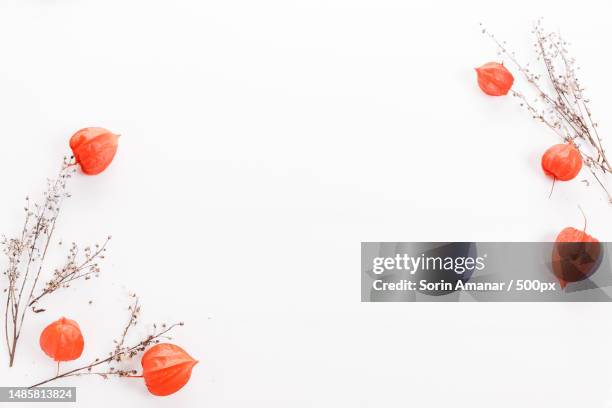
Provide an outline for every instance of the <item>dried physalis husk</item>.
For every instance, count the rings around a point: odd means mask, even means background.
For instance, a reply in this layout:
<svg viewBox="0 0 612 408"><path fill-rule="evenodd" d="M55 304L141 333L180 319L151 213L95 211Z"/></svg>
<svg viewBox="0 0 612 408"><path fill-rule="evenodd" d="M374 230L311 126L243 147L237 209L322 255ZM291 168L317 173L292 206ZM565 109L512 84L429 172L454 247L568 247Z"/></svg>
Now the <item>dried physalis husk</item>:
<svg viewBox="0 0 612 408"><path fill-rule="evenodd" d="M164 396L172 394L176 392L180 389L189 381L193 367L199 362L194 359L184 350L178 346L168 343L161 343L152 347L144 353L141 361L145 383L150 393L157 396Z"/></svg>
<svg viewBox="0 0 612 408"><path fill-rule="evenodd" d="M69 143L73 153L76 163L79 164L83 172L88 175L95 175L100 173L106 169L112 161L117 151L119 135L113 133L106 129L98 127L89 127L77 131L71 138Z"/></svg>
<svg viewBox="0 0 612 408"><path fill-rule="evenodd" d="M68 361L76 359L82 354L84 347L84 340L78 324L73 320L63 317L52 323L45 328L41 334L39 342L42 350L50 357L57 361Z"/></svg>
<svg viewBox="0 0 612 408"><path fill-rule="evenodd" d="M542 157L541 162L542 167L545 173L550 176L555 178L556 180L567 181L576 177L582 168L583 162L580 152L573 143L566 143L562 144L557 144L549 148Z"/></svg>
<svg viewBox="0 0 612 408"><path fill-rule="evenodd" d="M581 281L592 275L598 268L601 263L602 257L602 250L600 242L595 238L588 234L583 229L582 231L572 227L566 227L558 235L553 246L552 263L553 272L559 281L562 289L569 283Z"/></svg>
<svg viewBox="0 0 612 408"><path fill-rule="evenodd" d="M502 96L507 94L512 86L514 81L514 77L504 65L496 62L489 62L476 69L477 74L478 84L481 89L485 94L493 96Z"/></svg>

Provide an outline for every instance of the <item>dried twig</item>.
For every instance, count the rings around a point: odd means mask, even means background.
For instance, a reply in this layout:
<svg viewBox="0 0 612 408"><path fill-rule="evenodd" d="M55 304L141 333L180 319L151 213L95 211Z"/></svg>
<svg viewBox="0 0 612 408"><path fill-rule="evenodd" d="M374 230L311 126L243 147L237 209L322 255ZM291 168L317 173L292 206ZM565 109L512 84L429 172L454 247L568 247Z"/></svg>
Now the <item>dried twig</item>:
<svg viewBox="0 0 612 408"><path fill-rule="evenodd" d="M56 271L53 277L39 293L35 295L55 229L63 200L71 196L67 189L67 183L74 173L74 163L65 158L57 178L48 180L48 187L41 203L32 203L26 196L25 218L20 235L15 238L3 237L1 242L4 247L4 253L8 259L8 267L3 273L7 280L7 286L4 290L7 296L4 315L4 324L5 340L9 357L9 366L13 366L17 346L27 311L31 310L37 313L44 311L44 309L34 307L43 297L62 287L66 287L73 281L81 278L86 279L99 273L98 260L103 257L106 241L99 251L85 250L83 262L76 263L78 248L74 245L64 267Z"/></svg>
<svg viewBox="0 0 612 408"><path fill-rule="evenodd" d="M63 267L55 270L52 279L49 280L39 294L33 297L28 306L32 307L35 312L41 309L36 309L36 304L45 296L61 288L68 288L72 282L81 279L88 280L94 277L98 277L100 272L100 267L97 261L101 260L105 258L106 247L112 236L108 236L106 240L101 245L96 243L94 249L87 247L83 250L82 260L77 260L79 256L79 248L76 243L72 242L67 260Z"/></svg>
<svg viewBox="0 0 612 408"><path fill-rule="evenodd" d="M482 27L482 32L494 41L498 48L499 54L509 59L522 74L535 93L533 101L523 92L512 89L512 93L519 101L521 106L526 108L533 118L543 123L553 130L563 140L574 144L580 152L584 163L606 195L612 205L612 196L606 184L606 175L612 174L612 167L607 157L598 129L598 124L594 121L588 100L584 96L584 90L575 72L580 68L575 66L575 60L569 54L567 48L568 44L559 34L545 31L542 27L541 20L537 20L532 32L536 39L534 46L538 62L543 62L544 75L534 72L529 65L520 63L513 52L509 51L505 42L500 41L492 34Z"/></svg>
<svg viewBox="0 0 612 408"><path fill-rule="evenodd" d="M104 364L109 364L116 363L131 359L141 353L150 345L159 343L162 338L168 339L167 334L173 329L178 326L183 326L182 322L170 325L162 324L159 330L157 325L154 325L154 333L149 335L135 344L127 346L125 344L130 328L137 325L140 311L139 301L136 295L132 295L133 299L133 304L128 308L130 315L127 323L122 331L119 340L115 340L115 348L104 358L97 358L89 364L60 373L53 377L33 385L29 388L37 387L62 378L85 375L96 375L106 378L112 375L122 377L140 377L135 370L124 370L111 366L105 371L93 371L94 368Z"/></svg>

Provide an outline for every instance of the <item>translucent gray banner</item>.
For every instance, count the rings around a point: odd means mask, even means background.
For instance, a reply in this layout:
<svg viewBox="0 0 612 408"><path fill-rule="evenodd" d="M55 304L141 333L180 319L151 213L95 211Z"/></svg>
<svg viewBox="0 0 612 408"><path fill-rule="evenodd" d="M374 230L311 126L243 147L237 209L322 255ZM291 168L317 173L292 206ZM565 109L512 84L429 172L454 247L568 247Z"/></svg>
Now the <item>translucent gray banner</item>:
<svg viewBox="0 0 612 408"><path fill-rule="evenodd" d="M421 242L364 242L361 246L361 268L362 272L361 297L362 302L431 302L435 301L452 302L474 301L491 302L612 302L612 273L608 256L610 243L591 242L565 243Z"/></svg>

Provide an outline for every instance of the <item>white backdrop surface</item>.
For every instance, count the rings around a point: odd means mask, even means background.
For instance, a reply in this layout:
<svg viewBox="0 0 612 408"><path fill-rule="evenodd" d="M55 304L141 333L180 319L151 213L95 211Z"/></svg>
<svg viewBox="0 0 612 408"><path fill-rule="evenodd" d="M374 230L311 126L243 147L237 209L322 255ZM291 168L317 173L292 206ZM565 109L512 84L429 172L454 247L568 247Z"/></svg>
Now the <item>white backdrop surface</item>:
<svg viewBox="0 0 612 408"><path fill-rule="evenodd" d="M612 304L360 304L360 241L546 241L565 226L582 226L579 203L589 217L589 232L601 240L612 240L611 210L598 190L578 181L557 184L552 200L547 198L550 182L539 169L540 154L557 140L550 131L530 119L511 98L488 98L476 87L474 67L496 58L494 46L479 33L478 22L483 21L523 57L532 57L530 31L533 20L544 14L547 26L570 39L604 136L611 145L609 43L612 34L609 3L507 2L352 0L309 1L3 0L0 4L0 172L3 184L0 208L0 230L10 236L20 229L22 198L40 192L68 149L68 136L83 126L103 126L123 135L114 164L100 177L77 176L59 222L58 238L87 244L114 235L101 278L78 285L48 299L45 313L28 316L14 369L8 369L4 347L0 351L0 385L27 385L53 374L56 366L38 348L38 335L45 325L63 315L79 321L87 339L83 362L109 350L125 319L128 291L139 293L143 307L142 322L185 320L186 326L176 331L174 341L200 360L187 387L169 398L153 398L138 379L73 378L56 384L78 386L78 407L138 406L155 407L544 407L612 407Z"/></svg>

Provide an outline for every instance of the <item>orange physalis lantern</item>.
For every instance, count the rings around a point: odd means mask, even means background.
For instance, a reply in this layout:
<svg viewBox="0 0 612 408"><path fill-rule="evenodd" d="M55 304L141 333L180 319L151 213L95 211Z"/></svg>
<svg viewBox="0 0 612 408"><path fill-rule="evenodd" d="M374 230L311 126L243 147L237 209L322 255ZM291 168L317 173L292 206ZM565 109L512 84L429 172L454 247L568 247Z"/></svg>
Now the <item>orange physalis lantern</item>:
<svg viewBox="0 0 612 408"><path fill-rule="evenodd" d="M95 175L100 173L106 169L112 161L116 153L118 145L118 138L119 136L103 128L97 127L90 127L79 130L72 136L69 143L73 153L76 163L79 164L83 172L88 175Z"/></svg>
<svg viewBox="0 0 612 408"><path fill-rule="evenodd" d="M507 94L512 86L514 81L514 77L504 65L496 62L489 62L478 68L476 68L478 83L479 86L484 93L491 96L502 96Z"/></svg>
<svg viewBox="0 0 612 408"><path fill-rule="evenodd" d="M602 249L599 241L595 238L586 233L586 223L583 231L570 227L565 228L559 233L553 246L552 263L552 269L558 280L562 289L569 283L581 281L589 277L599 268L602 258Z"/></svg>
<svg viewBox="0 0 612 408"><path fill-rule="evenodd" d="M84 346L84 340L78 324L73 320L63 317L52 323L45 328L41 334L40 339L40 347L46 354L57 362L64 361L68 361L76 359L81 356Z"/></svg>
<svg viewBox="0 0 612 408"><path fill-rule="evenodd" d="M579 151L574 145L573 143L567 143L563 144L558 144L551 147L546 151L542 157L541 164L543 169L546 174L553 177L557 180L566 181L573 179L579 174L583 164L581 155Z"/></svg>
<svg viewBox="0 0 612 408"><path fill-rule="evenodd" d="M159 396L164 396L172 394L176 392L184 386L189 380L191 375L192 369L198 362L190 356L181 348L173 344L167 343L161 343L154 346L145 352L141 361L146 386L151 394Z"/></svg>

